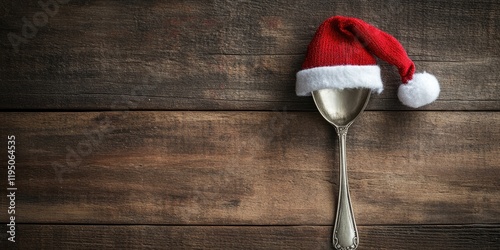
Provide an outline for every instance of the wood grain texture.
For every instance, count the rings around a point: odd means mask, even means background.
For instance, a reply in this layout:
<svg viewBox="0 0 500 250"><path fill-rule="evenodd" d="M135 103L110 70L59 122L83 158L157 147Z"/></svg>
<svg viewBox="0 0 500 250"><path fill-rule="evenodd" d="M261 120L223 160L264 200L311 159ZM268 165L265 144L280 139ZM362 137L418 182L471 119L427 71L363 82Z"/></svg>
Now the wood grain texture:
<svg viewBox="0 0 500 250"><path fill-rule="evenodd" d="M17 140L18 176L20 223L157 224L205 225L330 225L333 221L338 176L335 131L315 112L85 112L79 113L46 112L42 113L0 113L0 137L15 133ZM488 112L373 112L366 112L352 127L348 139L348 164L351 194L358 224L441 224L500 223L500 205L500 146L500 113ZM6 206L6 196L0 196L0 207ZM6 213L1 213L0 218L6 222ZM0 155L1 162L6 156Z"/></svg>
<svg viewBox="0 0 500 250"><path fill-rule="evenodd" d="M295 73L299 70L307 46L317 26L327 17L337 14L354 16L365 19L397 37L407 49L420 71L428 71L439 77L442 87L442 94L437 102L425 108L429 110L499 110L500 75L497 70L500 66L500 3L495 0L476 2L465 0L456 1L392 0L370 2L358 0L328 1L227 1L223 0L201 1L103 1L73 0L59 8L33 36L20 44L18 53L8 38L10 34L23 35L23 16L29 21L43 9L36 0L28 1L2 0L0 12L0 109L9 110L33 109L38 110L109 110L122 109L145 110L273 110L286 108L290 110L314 110L311 98L297 98L294 93ZM382 73L386 86L386 91L372 100L368 110L391 110L406 109L396 99L396 88L399 78L394 67L382 63Z"/></svg>
<svg viewBox="0 0 500 250"><path fill-rule="evenodd" d="M66 225L23 225L19 226L19 238L18 249L156 249L305 249L309 250L322 249L331 249L331 226L273 226L269 227L251 226L155 226L146 225L124 226ZM497 249L500 244L500 227L489 225L417 226L359 226L361 241L358 249L403 249L407 250L416 249L455 249L459 250L480 249ZM0 240L1 249L15 249L13 244L7 243L4 238Z"/></svg>
<svg viewBox="0 0 500 250"><path fill-rule="evenodd" d="M359 17L394 35L404 45L419 70L436 74L441 84L441 96L436 102L418 111L406 111L395 96L399 79L395 67L380 62L386 91L371 100L366 113L350 129L348 140L348 165L352 199L360 233L361 249L498 249L500 245L500 78L500 2L496 0L468 1L387 0L377 1L353 0L326 1L240 0L127 0L52 0L69 3L43 8L40 4L51 0L0 0L0 112L0 143L4 146L6 135L16 135L16 203L17 245L8 244L6 234L0 237L0 249L329 249L338 183L337 148L334 130L320 117L311 98L295 97L295 74L300 68L307 46L319 24L330 15L343 15ZM0 165L0 208L7 208L5 163ZM0 231L6 232L7 214L0 211ZM34 22L39 26L30 31L26 24ZM0 151L0 162L6 163L6 154Z"/></svg>

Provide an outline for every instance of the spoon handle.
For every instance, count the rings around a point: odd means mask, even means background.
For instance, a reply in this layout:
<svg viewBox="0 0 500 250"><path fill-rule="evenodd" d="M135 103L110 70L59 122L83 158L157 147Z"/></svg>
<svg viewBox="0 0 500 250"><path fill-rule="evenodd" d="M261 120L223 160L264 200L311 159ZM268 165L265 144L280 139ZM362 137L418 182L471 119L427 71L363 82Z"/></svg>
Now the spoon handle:
<svg viewBox="0 0 500 250"><path fill-rule="evenodd" d="M348 126L343 127L335 127L339 138L339 144L340 178L338 199L336 216L336 220L333 232L333 245L337 250L357 249L359 242L358 233L351 204L349 191L346 161L346 141Z"/></svg>

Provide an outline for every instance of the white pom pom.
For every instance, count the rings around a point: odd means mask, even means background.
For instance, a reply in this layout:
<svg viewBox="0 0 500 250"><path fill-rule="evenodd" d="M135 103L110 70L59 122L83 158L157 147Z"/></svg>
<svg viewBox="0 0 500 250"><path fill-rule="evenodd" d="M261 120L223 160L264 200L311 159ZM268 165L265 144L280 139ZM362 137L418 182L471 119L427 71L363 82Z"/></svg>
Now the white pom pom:
<svg viewBox="0 0 500 250"><path fill-rule="evenodd" d="M410 107L417 108L430 103L436 100L439 95L440 91L440 87L437 79L432 75L424 72L414 74L413 79L406 84L401 84L398 90L398 97L401 102L405 105Z"/></svg>

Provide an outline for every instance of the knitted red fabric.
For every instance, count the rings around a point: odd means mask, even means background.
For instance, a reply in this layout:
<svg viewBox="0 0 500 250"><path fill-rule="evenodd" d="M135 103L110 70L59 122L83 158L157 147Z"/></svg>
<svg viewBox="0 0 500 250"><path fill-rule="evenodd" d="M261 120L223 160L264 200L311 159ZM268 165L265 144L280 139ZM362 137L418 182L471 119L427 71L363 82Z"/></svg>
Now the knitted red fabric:
<svg viewBox="0 0 500 250"><path fill-rule="evenodd" d="M397 67L403 83L406 83L412 79L415 71L415 66L403 47L394 37L359 19L350 17L334 16L322 23L316 32L314 37L308 47L307 55L301 69L306 69L325 66L348 65L376 65L376 60L375 56Z"/></svg>

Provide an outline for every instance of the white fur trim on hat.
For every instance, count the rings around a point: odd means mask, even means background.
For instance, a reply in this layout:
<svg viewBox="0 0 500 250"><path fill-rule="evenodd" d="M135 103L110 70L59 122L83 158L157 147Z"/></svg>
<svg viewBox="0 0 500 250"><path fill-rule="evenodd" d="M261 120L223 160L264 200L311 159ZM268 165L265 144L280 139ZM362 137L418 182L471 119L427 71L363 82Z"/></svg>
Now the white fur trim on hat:
<svg viewBox="0 0 500 250"><path fill-rule="evenodd" d="M417 108L430 103L436 100L439 95L440 91L440 87L438 81L435 76L432 75L425 72L421 73L417 73L413 75L413 79L406 84L400 84L398 91L398 97L401 102L405 105L410 107Z"/></svg>
<svg viewBox="0 0 500 250"><path fill-rule="evenodd" d="M382 92L383 86L380 73L380 69L378 65L368 65L364 66L350 65L340 65L338 66L328 66L311 68L302 70L297 73L296 90L296 94L299 96L310 96L312 91L329 88L341 89L348 88L369 88L378 93Z"/></svg>

